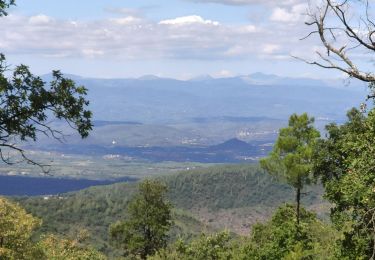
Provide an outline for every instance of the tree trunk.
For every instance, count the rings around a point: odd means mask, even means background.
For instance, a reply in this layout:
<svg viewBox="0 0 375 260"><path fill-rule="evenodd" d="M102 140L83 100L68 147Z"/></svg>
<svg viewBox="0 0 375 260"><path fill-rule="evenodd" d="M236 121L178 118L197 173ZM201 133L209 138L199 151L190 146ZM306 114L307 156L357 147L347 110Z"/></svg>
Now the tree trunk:
<svg viewBox="0 0 375 260"><path fill-rule="evenodd" d="M141 254L141 259L146 260L148 256L152 255L152 244L151 231L149 227L146 227L145 232L145 238L144 236L145 242L145 246L143 252L142 256Z"/></svg>
<svg viewBox="0 0 375 260"><path fill-rule="evenodd" d="M296 211L297 227L298 227L300 223L300 207L301 193L301 189L299 188L297 188L296 193Z"/></svg>

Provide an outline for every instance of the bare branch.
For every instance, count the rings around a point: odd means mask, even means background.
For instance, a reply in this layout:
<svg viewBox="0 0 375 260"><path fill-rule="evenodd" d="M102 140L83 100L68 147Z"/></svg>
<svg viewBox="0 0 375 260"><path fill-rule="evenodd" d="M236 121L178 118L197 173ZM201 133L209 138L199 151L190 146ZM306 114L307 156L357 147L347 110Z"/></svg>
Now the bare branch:
<svg viewBox="0 0 375 260"><path fill-rule="evenodd" d="M370 19L369 10L369 3L367 0L365 12L366 20L361 21L367 26L367 40L364 40L361 35L361 26L354 27L350 25L347 17L347 13L350 1L346 0L339 3L330 0L325 0L323 5L318 7L316 12L310 11L308 15L312 20L304 24L316 27L316 30L312 30L309 34L300 40L304 40L313 35L318 35L319 38L328 54L324 55L320 52L317 53L321 61L311 61L302 58L294 57L307 63L313 65L328 69L334 69L343 72L349 76L366 82L375 82L375 74L363 71L356 66L352 58L351 51L352 51L361 47L368 51L375 51L375 46L373 38L375 34L375 23ZM336 19L336 24L334 21L332 26L327 26L328 16ZM347 42L343 44L339 44L339 37L347 35Z"/></svg>
<svg viewBox="0 0 375 260"><path fill-rule="evenodd" d="M24 150L20 148L13 144L3 143L1 145L0 143L0 147L6 147L17 152L21 156L22 160L18 161L11 161L9 154L8 157L4 157L3 151L4 150L0 149L0 157L3 162L9 165L12 165L24 162L35 166L39 166L42 170L44 174L52 176L49 174L51 165L39 163L29 158L26 154Z"/></svg>

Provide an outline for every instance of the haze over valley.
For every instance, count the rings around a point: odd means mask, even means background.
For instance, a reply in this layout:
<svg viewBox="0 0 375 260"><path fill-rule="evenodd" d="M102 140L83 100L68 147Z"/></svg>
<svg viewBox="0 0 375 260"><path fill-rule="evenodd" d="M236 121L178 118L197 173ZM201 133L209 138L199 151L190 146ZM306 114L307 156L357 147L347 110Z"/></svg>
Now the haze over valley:
<svg viewBox="0 0 375 260"><path fill-rule="evenodd" d="M278 134L278 129L286 125L289 114L307 111L316 118L316 125L323 133L325 125L331 122L343 123L347 109L359 106L367 92L362 83L355 81L348 83L343 80L324 81L305 78L287 78L257 73L252 75L230 78L222 78L200 77L185 81L147 76L136 79L97 79L68 75L79 84L86 86L89 90L90 107L94 115L94 127L89 137L83 140L68 126L58 121L51 123L65 133L64 140L60 141L40 135L37 143L23 144L38 161L51 165L52 177L99 179L103 180L130 177L141 178L161 172L174 172L207 165L227 163L255 163L269 153ZM41 170L32 166L25 165L20 168L2 166L2 175L43 176ZM44 75L43 80L50 80L51 75ZM75 166L69 166L73 161ZM114 165L121 171L115 170Z"/></svg>

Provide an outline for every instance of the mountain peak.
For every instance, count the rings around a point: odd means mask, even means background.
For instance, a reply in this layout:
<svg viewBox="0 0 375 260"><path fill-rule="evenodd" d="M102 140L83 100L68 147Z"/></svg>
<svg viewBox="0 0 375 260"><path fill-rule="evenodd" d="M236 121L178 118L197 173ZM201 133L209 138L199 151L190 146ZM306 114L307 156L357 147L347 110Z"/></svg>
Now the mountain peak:
<svg viewBox="0 0 375 260"><path fill-rule="evenodd" d="M213 148L223 150L232 150L247 149L251 147L252 146L248 143L237 138L233 138L228 140L223 143L213 146Z"/></svg>
<svg viewBox="0 0 375 260"><path fill-rule="evenodd" d="M161 79L157 76L153 75L145 75L140 77L139 76L138 80L154 80Z"/></svg>

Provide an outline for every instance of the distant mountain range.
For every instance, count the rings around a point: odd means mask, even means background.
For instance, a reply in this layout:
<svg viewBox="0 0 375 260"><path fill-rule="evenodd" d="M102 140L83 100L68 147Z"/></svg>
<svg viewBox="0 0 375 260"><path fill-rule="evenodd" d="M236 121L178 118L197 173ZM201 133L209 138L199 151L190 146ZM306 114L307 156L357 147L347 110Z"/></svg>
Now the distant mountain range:
<svg viewBox="0 0 375 260"><path fill-rule="evenodd" d="M89 89L90 107L94 114L94 128L88 139L82 140L70 129L63 125L59 125L67 135L67 147L71 145L86 150L90 147L97 149L106 149L114 143L120 147L179 147L205 147L217 145L235 137L251 144L255 142L272 143L275 139L279 128L285 126L291 113L307 112L316 118L316 126L322 130L326 124L333 121L338 122L345 120L346 111L353 107L358 107L365 99L367 92L366 86L362 83L353 81L348 87L343 80L321 80L305 78L292 78L256 73L249 75L227 78L213 78L205 75L184 81L147 75L140 78L120 79L104 79L86 78L74 75L66 75ZM38 150L55 146L57 142L42 136L33 147ZM44 75L44 80L49 81L52 75ZM164 151L160 156L165 158ZM187 158L186 154L182 157Z"/></svg>
<svg viewBox="0 0 375 260"><path fill-rule="evenodd" d="M362 84L354 81L348 88L342 80L322 80L303 78L290 78L257 73L249 75L227 78L215 78L204 76L185 81L157 77L152 75L148 75L137 79L102 79L88 78L72 75L66 75L89 88L89 97L95 120L118 121L134 121L143 123L166 124L185 122L197 118L214 118L225 117L229 118L242 117L265 117L285 120L292 113L308 112L318 118L323 118L331 120L338 120L344 118L346 111L353 106L358 106L360 102L364 101L366 94L366 87ZM43 78L47 81L52 77L46 74Z"/></svg>

